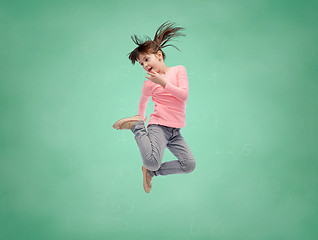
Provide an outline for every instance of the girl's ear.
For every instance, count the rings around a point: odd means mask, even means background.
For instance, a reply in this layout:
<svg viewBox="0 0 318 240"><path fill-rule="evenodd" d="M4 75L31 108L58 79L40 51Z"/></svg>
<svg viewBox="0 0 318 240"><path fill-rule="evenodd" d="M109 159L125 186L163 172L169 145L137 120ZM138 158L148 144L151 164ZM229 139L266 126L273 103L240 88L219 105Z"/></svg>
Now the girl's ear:
<svg viewBox="0 0 318 240"><path fill-rule="evenodd" d="M163 57L162 52L161 50L158 50L157 55L160 61L161 60L162 60Z"/></svg>

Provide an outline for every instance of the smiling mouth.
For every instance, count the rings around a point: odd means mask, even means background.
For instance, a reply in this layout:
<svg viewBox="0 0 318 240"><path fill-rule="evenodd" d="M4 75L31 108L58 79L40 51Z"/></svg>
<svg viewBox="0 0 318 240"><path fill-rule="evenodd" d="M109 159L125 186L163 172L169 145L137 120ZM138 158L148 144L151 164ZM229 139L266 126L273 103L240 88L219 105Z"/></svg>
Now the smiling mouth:
<svg viewBox="0 0 318 240"><path fill-rule="evenodd" d="M151 68L147 70L149 71L149 72L153 69Z"/></svg>

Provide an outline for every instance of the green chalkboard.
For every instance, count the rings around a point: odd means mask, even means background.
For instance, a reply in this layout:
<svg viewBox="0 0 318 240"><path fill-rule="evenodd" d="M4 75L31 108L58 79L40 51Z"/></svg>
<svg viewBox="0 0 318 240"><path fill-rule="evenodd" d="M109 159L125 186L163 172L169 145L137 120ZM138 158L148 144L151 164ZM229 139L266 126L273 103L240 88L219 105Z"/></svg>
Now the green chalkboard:
<svg viewBox="0 0 318 240"><path fill-rule="evenodd" d="M128 239L145 240L178 239L259 240L276 239L283 240L316 239L318 219L318 138L318 58L318 1L247 0L145 1L20 1L0 1L0 91L1 95L0 156L0 240L66 240ZM186 126L180 131L191 149L197 164L193 173L154 177L152 191L145 194L142 183L141 157L132 132L127 130L115 131L111 125L119 119L136 115L142 87L147 75L139 64L132 65L127 56L136 46L130 38L132 34L153 37L158 27L168 20L184 28L185 37L179 37L173 42L180 50L170 47L164 48L167 67L182 65L186 67L190 85L187 109ZM163 161L177 160L167 149ZM153 112L153 104L150 100L147 109L147 117Z"/></svg>

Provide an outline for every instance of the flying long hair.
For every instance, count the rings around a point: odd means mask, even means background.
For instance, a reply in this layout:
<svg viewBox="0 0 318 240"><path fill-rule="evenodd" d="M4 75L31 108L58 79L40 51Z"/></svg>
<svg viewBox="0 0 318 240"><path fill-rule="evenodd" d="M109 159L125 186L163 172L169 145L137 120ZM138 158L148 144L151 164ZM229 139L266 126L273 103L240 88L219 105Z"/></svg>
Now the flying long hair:
<svg viewBox="0 0 318 240"><path fill-rule="evenodd" d="M153 40L148 36L146 36L146 40L144 41L143 41L135 35L131 36L132 39L134 43L138 45L132 52L128 53L129 54L129 58L134 65L136 61L137 61L140 53L149 54L155 54L160 50L161 50L163 55L164 60L166 56L162 50L162 48L164 48L170 46L174 47L178 50L180 51L175 45L169 44L167 45L168 42L174 38L178 36L185 36L184 34L180 33L180 30L185 29L181 27L175 27L173 23L170 23L167 21L161 25L156 32Z"/></svg>

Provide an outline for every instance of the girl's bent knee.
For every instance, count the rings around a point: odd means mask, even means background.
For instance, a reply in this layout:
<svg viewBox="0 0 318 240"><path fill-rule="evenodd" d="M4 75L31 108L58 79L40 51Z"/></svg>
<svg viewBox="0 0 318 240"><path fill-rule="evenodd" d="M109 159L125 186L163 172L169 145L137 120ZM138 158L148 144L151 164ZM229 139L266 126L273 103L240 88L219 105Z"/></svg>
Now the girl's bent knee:
<svg viewBox="0 0 318 240"><path fill-rule="evenodd" d="M156 171L160 168L160 164L158 162L154 161L149 161L145 160L147 161L143 161L143 165L149 170L152 171Z"/></svg>
<svg viewBox="0 0 318 240"><path fill-rule="evenodd" d="M193 160L187 161L185 163L182 167L182 168L184 172L184 173L188 173L193 172L196 166L196 163L194 159Z"/></svg>
<svg viewBox="0 0 318 240"><path fill-rule="evenodd" d="M148 156L145 156L143 159L143 164L148 170L153 171L157 171L160 167L161 164L159 162L152 154Z"/></svg>
<svg viewBox="0 0 318 240"><path fill-rule="evenodd" d="M144 165L148 170L152 171L156 171L161 167L157 165L144 163Z"/></svg>

